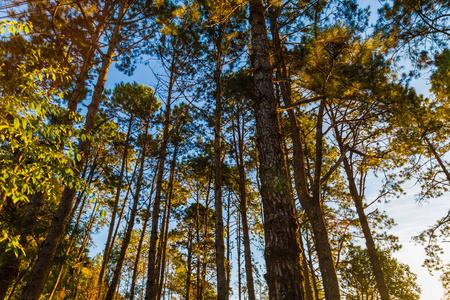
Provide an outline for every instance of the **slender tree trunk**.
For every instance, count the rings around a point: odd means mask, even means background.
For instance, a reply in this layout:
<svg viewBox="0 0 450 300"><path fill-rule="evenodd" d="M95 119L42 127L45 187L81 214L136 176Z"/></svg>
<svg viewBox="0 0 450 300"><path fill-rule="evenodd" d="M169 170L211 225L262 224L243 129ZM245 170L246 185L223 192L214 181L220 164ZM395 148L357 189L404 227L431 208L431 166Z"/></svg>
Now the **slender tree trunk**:
<svg viewBox="0 0 450 300"><path fill-rule="evenodd" d="M311 252L312 251L311 246L308 239L307 238L306 242L308 250L308 264L311 271L311 275L315 299L315 300L319 300L320 299L319 294L319 289L317 279L312 261L312 257Z"/></svg>
<svg viewBox="0 0 450 300"><path fill-rule="evenodd" d="M437 152L435 148L426 135L425 137L424 135L424 139L431 152L438 162L439 165L446 176L447 181L450 183L450 173L447 168L447 167L444 162L441 158L439 154Z"/></svg>
<svg viewBox="0 0 450 300"><path fill-rule="evenodd" d="M364 211L362 200L358 193L354 178L352 169L346 156L344 159L344 168L347 175L349 186L350 193L354 202L360 222L363 232L365 239L367 249L374 274L377 286L382 300L388 300L390 299L388 290L379 259L374 241L371 233L367 218Z"/></svg>
<svg viewBox="0 0 450 300"><path fill-rule="evenodd" d="M100 271L98 280L99 286L99 290L98 295L101 296L101 290L103 279L107 264L108 264L111 246L111 241L114 229L116 217L118 209L118 205L120 201L120 196L122 188L123 181L125 170L128 153L129 140L130 138L133 120L133 116L131 116L129 122L127 134L124 149L118 184L117 188L114 202L113 209L109 226L108 234L103 255L102 263Z"/></svg>
<svg viewBox="0 0 450 300"><path fill-rule="evenodd" d="M242 216L238 215L237 226L237 254L238 282L238 300L241 300L242 292L241 294L242 288L242 283L241 264L241 217Z"/></svg>
<svg viewBox="0 0 450 300"><path fill-rule="evenodd" d="M227 211L227 218L226 233L227 241L226 256L227 262L226 260L227 265L226 270L226 278L227 292L228 290L227 296L227 300L229 300L230 296L231 287L230 286L231 269L230 260L231 246L230 221L230 209L231 195L231 191L228 192Z"/></svg>
<svg viewBox="0 0 450 300"><path fill-rule="evenodd" d="M216 105L215 114L215 123L214 158L215 179L214 184L215 206L215 243L217 286L217 300L227 300L227 290L225 264L224 228L223 219L222 179L222 138L221 134L222 126L222 67L221 63L222 33L221 25L219 25L219 36L215 46L216 50L216 59L215 82L216 87L215 94Z"/></svg>
<svg viewBox="0 0 450 300"><path fill-rule="evenodd" d="M150 192L149 205L148 203L147 214L142 228L141 235L139 241L136 257L133 270L132 280L130 289L130 293L129 300L134 300L135 294L135 288L138 275L138 267L141 253L142 249L143 241L145 237L145 231L146 231L149 219L150 209L152 201L151 200L151 195L153 195L154 187L156 176L154 176L152 182Z"/></svg>
<svg viewBox="0 0 450 300"><path fill-rule="evenodd" d="M255 109L257 144L260 166L261 193L264 210L265 256L267 272L265 276L269 287L269 297L273 300L283 299L304 300L304 295L301 264L300 266L301 253L298 237L298 222L295 215L294 206L287 174L285 158L281 146L282 141L279 127L277 111L277 102L275 97L273 85L272 68L270 61L269 44L264 14L264 6L262 0L250 0L250 18L252 41L254 77Z"/></svg>
<svg viewBox="0 0 450 300"><path fill-rule="evenodd" d="M148 267L145 300L156 300L158 289L158 276L157 271L158 269L156 256L158 233L158 227L160 212L160 206L162 190L162 186L166 156L168 143L171 111L171 104L173 87L175 82L176 72L175 62L176 60L176 55L174 52L173 55L170 70L170 77L165 110L165 116L163 132L163 138L159 153L159 159L158 163L159 169L157 173L155 196L152 213L152 221L150 241L149 250Z"/></svg>
<svg viewBox="0 0 450 300"><path fill-rule="evenodd" d="M36 262L20 300L38 300L44 288L46 282L50 273L51 267L56 251L58 245L63 237L73 205L76 189L65 186L58 209L52 221L47 237L43 243ZM83 131L85 133L90 133L94 128L95 117L97 113L99 105L102 99L102 95L108 71L111 64L119 37L122 19L125 13L126 0L123 0L119 14L119 20L114 29L108 49L107 53L103 59L96 84L94 88L93 96L86 115L86 119ZM76 169L80 169L84 164L89 148L90 142L87 138L85 141L80 140L78 149L82 159L76 163Z"/></svg>
<svg viewBox="0 0 450 300"><path fill-rule="evenodd" d="M145 236L145 232L147 227L148 222L148 218L146 218L143 225L139 241L135 260L133 270L132 280L131 283L129 300L134 300L135 294L136 283L138 274L139 262L142 249L143 241Z"/></svg>
<svg viewBox="0 0 450 300"><path fill-rule="evenodd" d="M320 268L324 283L325 296L327 300L331 300L340 299L340 294L338 281L327 231L320 202L320 186L321 182L320 173L322 163L321 152L322 136L320 133L316 140L316 148L318 148L316 160L316 175L314 181L313 196L311 197L308 192L308 186L306 182L306 175L302 145L302 141L299 128L296 117L292 109L289 109L288 115L292 129L293 154L294 174L295 185L300 202L302 206L305 210L311 223L314 235L316 241ZM279 7L271 7L270 12L270 20L277 64L277 79L280 83L280 88L284 103L288 107L291 103L291 91L288 72L283 58L277 23L278 13ZM316 128L321 132L321 117ZM324 103L322 102L321 106L322 116Z"/></svg>
<svg viewBox="0 0 450 300"><path fill-rule="evenodd" d="M190 300L191 281L192 265L192 236L191 227L189 227L188 234L188 247L187 252L188 250L187 263L187 269L186 286L185 290L186 292L184 300Z"/></svg>
<svg viewBox="0 0 450 300"><path fill-rule="evenodd" d="M244 134L240 129L244 130L245 126L240 124L240 117L238 114L236 118L237 122L237 143L236 150L237 164L239 176L239 184L240 206L240 210L242 221L243 242L244 246L244 251L245 265L247 288L249 300L256 300L253 275L253 270L251 256L250 238L249 231L247 215L247 203L246 180L244 158ZM236 146L236 140L235 143Z"/></svg>
<svg viewBox="0 0 450 300"><path fill-rule="evenodd" d="M199 206L200 204L199 187L197 182L197 196L196 219L195 218L196 225L196 242L197 248L199 248L200 242L200 217ZM196 266L197 270L196 283L196 298L197 300L201 300L200 295L200 289L201 283L200 278L201 272L201 268L200 251L197 251Z"/></svg>
<svg viewBox="0 0 450 300"><path fill-rule="evenodd" d="M145 162L146 155L147 149L147 143L145 141L142 149L139 173L136 184L136 190L133 201L133 205L131 209L126 232L124 237L122 241L121 250L111 283L105 298L105 300L113 300L115 293L119 280L125 259L127 250L130 242L133 229L139 201L142 184ZM145 131L145 137L147 138L148 134L149 126L150 121L147 121Z"/></svg>
<svg viewBox="0 0 450 300"><path fill-rule="evenodd" d="M381 297L381 300L389 300L389 294L384 275L382 270L381 265L373 238L363 206L362 197L359 193L356 184L353 172L353 169L346 155L346 146L343 141L341 133L335 125L334 130L335 134L341 153L344 154L344 169L346 173L350 193L355 205L365 239L370 261L375 278L377 287Z"/></svg>
<svg viewBox="0 0 450 300"><path fill-rule="evenodd" d="M300 244L302 251L302 261L303 271L303 275L305 282L305 299L308 300L314 300L313 292L312 289L310 279L308 264L306 259L306 255L304 249L302 234L300 234Z"/></svg>
<svg viewBox="0 0 450 300"><path fill-rule="evenodd" d="M170 171L168 188L167 205L167 215L165 219L165 227L161 234L163 234L162 245L161 249L162 251L161 260L160 281L158 295L158 299L161 299L163 282L165 277L166 255L168 240L169 227L171 215L173 195L173 187L175 178L175 174L176 162L178 150L178 145L175 145L174 148L173 157L171 163Z"/></svg>

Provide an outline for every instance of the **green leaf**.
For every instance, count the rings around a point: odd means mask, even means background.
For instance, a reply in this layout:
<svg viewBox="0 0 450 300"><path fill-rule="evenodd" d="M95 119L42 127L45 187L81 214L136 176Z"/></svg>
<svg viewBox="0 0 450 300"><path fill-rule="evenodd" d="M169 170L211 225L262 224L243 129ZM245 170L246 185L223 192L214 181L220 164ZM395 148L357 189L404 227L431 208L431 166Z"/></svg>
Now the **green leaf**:
<svg viewBox="0 0 450 300"><path fill-rule="evenodd" d="M78 161L81 161L81 157L82 159L81 154L78 153L77 156L76 156Z"/></svg>
<svg viewBox="0 0 450 300"><path fill-rule="evenodd" d="M15 118L14 121L14 128L19 128L20 124L20 122L18 118Z"/></svg>

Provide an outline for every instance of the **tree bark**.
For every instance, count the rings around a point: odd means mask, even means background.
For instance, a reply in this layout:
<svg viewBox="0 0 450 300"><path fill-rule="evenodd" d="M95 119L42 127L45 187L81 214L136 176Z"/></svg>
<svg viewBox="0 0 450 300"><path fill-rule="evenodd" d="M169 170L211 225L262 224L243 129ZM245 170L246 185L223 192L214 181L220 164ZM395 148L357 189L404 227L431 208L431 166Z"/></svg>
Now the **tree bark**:
<svg viewBox="0 0 450 300"><path fill-rule="evenodd" d="M244 157L244 133L240 131L245 128L244 124L240 125L240 116L239 113L236 117L237 123L237 142L235 139L235 143L239 180L240 212L241 213L242 225L243 240L244 248L245 268L246 276L247 288L249 300L256 300L253 275L253 271L251 255L250 239L247 215L247 202L246 181Z"/></svg>
<svg viewBox="0 0 450 300"><path fill-rule="evenodd" d="M322 101L319 110L316 139L316 149L315 172L313 187L312 198L309 194L304 161L304 155L302 145L302 140L297 120L293 110L288 110L288 115L291 126L292 134L293 151L294 179L295 185L300 202L310 220L316 241L319 261L319 265L324 283L324 288L326 299L331 300L340 299L339 285L336 272L326 226L322 210L320 196L322 158L322 122L324 106L324 101ZM285 107L291 105L291 91L287 69L282 53L281 43L277 26L278 8L274 6L270 10L270 21L275 51L275 57L277 64L277 79L280 83L280 88Z"/></svg>
<svg viewBox="0 0 450 300"><path fill-rule="evenodd" d="M164 221L165 225L161 233L163 235L162 242L161 251L162 251L161 255L160 272L160 280L158 294L158 299L161 299L162 294L162 290L164 279L165 270L166 262L166 255L168 239L169 227L171 215L173 195L173 186L175 178L175 171L178 148L177 144L175 145L172 159L171 163L169 179L168 187L167 206L167 211L166 216Z"/></svg>
<svg viewBox="0 0 450 300"><path fill-rule="evenodd" d="M294 206L287 174L285 158L281 146L282 141L279 126L277 111L277 102L275 97L273 85L272 68L270 63L269 44L264 14L264 6L262 0L250 0L250 19L252 38L252 46L253 54L252 59L254 71L254 105L255 111L257 144L260 166L261 193L264 211L265 251L266 268L267 272L265 276L269 287L269 298L275 300L281 299L304 300L302 273L300 263L301 255L298 234L299 227L294 210Z"/></svg>
<svg viewBox="0 0 450 300"><path fill-rule="evenodd" d="M227 300L227 286L225 266L225 254L224 235L223 210L222 187L222 138L221 134L222 124L222 84L221 79L222 67L221 63L222 31L219 27L219 36L216 42L216 58L215 83L216 87L215 94L216 107L215 111L214 144L214 159L215 179L214 183L215 215L215 243L217 286L217 300Z"/></svg>
<svg viewBox="0 0 450 300"><path fill-rule="evenodd" d="M126 164L128 152L128 148L131 132L133 120L133 116L131 116L129 122L127 133L122 160L118 184L115 197L113 209L109 226L108 234L103 255L101 267L98 280L99 286L99 296L101 293L101 289L105 270L109 260L109 256L111 247L111 241L114 229L115 222L118 208L118 205L120 201L120 197L124 175Z"/></svg>
<svg viewBox="0 0 450 300"><path fill-rule="evenodd" d="M139 201L142 184L145 162L146 154L147 142L144 143L141 154L141 159L139 173L136 184L136 190L133 201L133 205L130 212L130 216L128 221L128 225L122 242L120 254L118 260L111 283L109 287L106 295L105 300L113 300L119 280L125 259L127 250L130 242L133 229ZM145 136L147 139L149 127L149 121L147 121L145 131Z"/></svg>
<svg viewBox="0 0 450 300"><path fill-rule="evenodd" d="M344 159L344 168L347 175L349 186L350 193L354 202L360 222L364 236L371 264L374 274L378 290L380 294L381 300L388 300L390 299L388 290L379 259L374 241L370 229L367 218L364 211L362 200L358 192L355 182L352 169L350 165L347 156Z"/></svg>
<svg viewBox="0 0 450 300"><path fill-rule="evenodd" d="M183 299L187 300L190 300L191 279L192 265L192 236L191 227L189 227L188 234L188 241L187 268L186 286L185 290L186 290L185 298Z"/></svg>
<svg viewBox="0 0 450 300"><path fill-rule="evenodd" d="M164 171L169 135L169 131L171 111L172 90L175 82L176 72L175 62L176 58L176 54L174 52L173 55L170 70L170 77L168 90L168 94L166 102L162 142L160 147L158 164L159 168L157 174L154 203L153 203L151 232L149 250L148 267L146 287L145 300L157 300L158 284L158 279L157 268L158 270L156 255L158 235L158 226L160 214L160 206L162 190L162 186Z"/></svg>
<svg viewBox="0 0 450 300"><path fill-rule="evenodd" d="M138 275L138 268L140 257L141 254L143 241L145 237L145 232L147 228L149 219L149 216L151 204L151 199L149 199L149 202L147 210L147 214L143 225L136 255L136 257L133 270L132 280L130 289L130 293L129 300L134 300L135 294L135 288ZM154 182L156 177L155 175L152 181L150 192L150 195L153 195L154 187Z"/></svg>

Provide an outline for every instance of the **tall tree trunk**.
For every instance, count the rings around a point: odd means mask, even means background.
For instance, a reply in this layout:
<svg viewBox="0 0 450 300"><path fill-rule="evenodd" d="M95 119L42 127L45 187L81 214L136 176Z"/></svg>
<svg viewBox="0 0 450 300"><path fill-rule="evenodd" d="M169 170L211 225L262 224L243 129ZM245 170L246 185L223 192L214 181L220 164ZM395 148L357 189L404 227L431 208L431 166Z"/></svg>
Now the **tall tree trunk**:
<svg viewBox="0 0 450 300"><path fill-rule="evenodd" d="M62 239L65 231L65 227L68 221L73 205L76 189L65 186L58 209L52 221L50 229L38 255L38 259L34 267L20 300L38 300L43 290L49 275L51 267L56 251L58 245ZM85 124L83 130L84 133L91 133L94 128L95 117L97 113L99 105L102 99L102 95L108 71L111 64L119 37L122 19L125 13L126 0L122 0L118 21L114 29L107 52L102 62L97 81L94 90L91 103L88 107ZM86 140L79 140L79 145L78 149L82 159L76 163L76 169L80 170L85 163L87 154L89 149L90 142L87 138Z"/></svg>
<svg viewBox="0 0 450 300"><path fill-rule="evenodd" d="M294 206L287 174L285 158L281 146L282 141L278 122L277 105L273 86L272 67L270 61L269 44L264 14L264 6L262 0L250 0L250 19L252 38L252 46L253 54L252 59L254 71L254 89L255 99L254 103L256 123L257 146L259 155L261 188L261 193L264 211L265 255L267 274L265 275L269 289L269 298L275 300L281 299L304 300L304 294L302 276L302 270L300 265L301 253L298 237L299 226L295 215Z"/></svg>
<svg viewBox="0 0 450 300"><path fill-rule="evenodd" d="M200 214L199 210L200 200L198 181L197 184L196 215L195 221L196 229L196 247L199 248L200 242ZM197 271L196 282L196 298L197 300L201 300L200 293L200 289L201 283L200 278L201 272L201 268L200 251L197 251L196 264Z"/></svg>
<svg viewBox="0 0 450 300"><path fill-rule="evenodd" d="M346 156L344 159L344 168L347 175L349 186L350 193L354 202L360 222L365 239L366 245L368 251L369 257L374 274L377 286L382 300L388 300L390 299L388 290L379 259L374 241L370 229L367 218L364 211L362 200L358 192L353 175L353 171Z"/></svg>
<svg viewBox="0 0 450 300"><path fill-rule="evenodd" d="M108 264L111 246L111 241L114 229L116 217L118 209L118 205L120 201L120 197L125 170L128 153L129 141L131 133L132 126L133 120L133 116L131 116L129 122L122 160L118 184L117 188L114 202L113 209L109 226L108 234L103 254L102 263L100 271L98 280L99 286L99 290L98 295L101 295L102 284L105 271L107 264Z"/></svg>
<svg viewBox="0 0 450 300"><path fill-rule="evenodd" d="M215 179L214 183L215 215L215 243L217 286L217 300L227 300L227 286L225 266L225 252L224 237L223 210L222 187L222 134L221 136L222 125L222 66L221 62L222 58L222 54L221 50L222 46L222 35L223 33L222 24L220 22L218 32L219 36L215 44L216 54L216 68L214 76L215 78L215 95L216 107L215 111L214 144L214 159Z"/></svg>
<svg viewBox="0 0 450 300"><path fill-rule="evenodd" d="M304 156L299 128L296 117L292 109L287 110L292 130L294 176L295 185L300 203L305 210L311 223L318 250L319 265L323 279L325 295L328 300L340 299L339 285L338 281L327 230L322 210L320 196L322 157L321 155L322 151L322 119L324 107L324 100L319 107L322 112L322 117L319 113L317 128L319 134L316 138L316 148L315 175L313 185L313 193L312 198L309 194L306 179L306 171L304 161ZM279 12L276 6L270 8L270 21L275 51L275 55L277 64L277 79L280 83L280 88L285 106L291 105L291 89L286 65L283 57L277 22Z"/></svg>
<svg viewBox="0 0 450 300"><path fill-rule="evenodd" d="M162 244L161 251L162 249L160 268L161 266L160 275L160 279L158 295L158 299L161 299L163 283L165 277L166 255L168 240L169 227L171 215L173 195L173 187L175 178L175 174L176 162L178 150L178 145L174 145L173 157L171 162L169 180L168 186L167 205L167 214L164 221L165 225L164 230L160 231L163 236L162 240Z"/></svg>
<svg viewBox="0 0 450 300"><path fill-rule="evenodd" d="M230 255L231 251L231 244L230 223L230 210L231 202L231 191L228 192L227 211L227 216L226 235L227 239L226 256L227 263L226 272L226 278L227 292L228 290L227 296L227 300L229 300L230 296L231 289L230 285L231 275Z"/></svg>
<svg viewBox="0 0 450 300"><path fill-rule="evenodd" d="M192 241L193 237L192 236L191 227L189 227L188 232L188 247L187 252L188 250L187 259L187 270L186 285L185 290L186 292L184 300L190 300L191 281L192 265Z"/></svg>
<svg viewBox="0 0 450 300"><path fill-rule="evenodd" d="M243 241L244 247L244 251L245 265L247 288L249 300L256 300L254 284L252 263L251 256L250 239L247 215L247 202L246 181L244 157L244 133L240 131L245 129L245 123L241 126L239 113L236 118L237 122L237 144L235 139L236 150L237 164L239 176L239 186L240 206L240 210L242 222ZM233 135L235 130L233 125Z"/></svg>
<svg viewBox="0 0 450 300"><path fill-rule="evenodd" d="M241 217L242 216L238 215L237 226L237 254L238 282L238 300L241 300L242 292L241 294L242 288L242 283L241 264Z"/></svg>
<svg viewBox="0 0 450 300"><path fill-rule="evenodd" d="M170 68L170 77L168 90L168 94L166 102L162 142L160 147L158 164L159 168L157 175L154 203L152 213L152 221L150 241L149 250L148 267L145 300L156 300L158 289L158 276L157 271L158 269L156 256L158 233L158 226L160 214L160 206L162 190L162 186L164 171L169 136L169 132L171 111L171 104L173 88L175 82L176 72L176 66L175 68L176 59L175 46L171 45L174 51Z"/></svg>
<svg viewBox="0 0 450 300"><path fill-rule="evenodd" d="M336 125L334 131L340 150L344 157L343 161L349 187L350 194L354 202L363 233L370 261L375 278L377 287L381 297L381 300L388 300L390 299L387 285L385 280L376 248L366 215L365 214L362 199L362 195L359 194L356 184L353 172L353 169L346 154L347 147L344 143L341 133ZM332 113L334 119L336 118Z"/></svg>
<svg viewBox="0 0 450 300"><path fill-rule="evenodd" d="M130 290L130 293L129 300L134 300L135 294L135 288L138 275L138 268L143 242L149 219L150 209L152 203L151 199L151 195L153 195L154 187L156 176L154 176L151 185L149 201L147 209L147 214L145 218L144 224L143 224L136 255L136 258L134 264L132 279Z"/></svg>
<svg viewBox="0 0 450 300"><path fill-rule="evenodd" d="M106 295L105 300L113 300L119 280L125 259L127 250L130 242L133 229L137 212L138 203L139 203L140 194L142 187L143 176L147 149L147 142L144 142L143 147L141 153L141 157L139 173L136 184L136 190L133 201L133 205L130 212L130 216L128 221L128 225L122 242L121 249L112 280ZM145 131L145 138L148 138L149 122L147 120Z"/></svg>
<svg viewBox="0 0 450 300"><path fill-rule="evenodd" d="M310 279L308 264L306 259L306 255L304 249L302 234L300 234L300 244L302 251L302 259L303 273L303 277L305 281L305 299L308 300L314 300L313 292L312 289Z"/></svg>

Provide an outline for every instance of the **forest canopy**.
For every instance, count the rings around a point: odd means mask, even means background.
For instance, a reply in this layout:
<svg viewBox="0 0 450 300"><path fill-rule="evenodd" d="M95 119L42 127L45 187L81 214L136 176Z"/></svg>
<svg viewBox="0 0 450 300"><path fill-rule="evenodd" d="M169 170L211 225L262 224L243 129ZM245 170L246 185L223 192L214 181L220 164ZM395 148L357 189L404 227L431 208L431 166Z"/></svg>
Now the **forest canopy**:
<svg viewBox="0 0 450 300"><path fill-rule="evenodd" d="M432 204L446 195L450 186L450 138L450 2L442 0L381 0L376 11L356 0L306 0L298 1L250 0L184 1L154 0L4 0L0 9L0 299L17 300L62 299L227 300L231 299L310 300L414 300L425 299L417 275L395 254L403 245L391 231L396 221L378 206L393 207L415 186L415 200ZM420 227L412 238L427 253L423 265L440 279L445 297L450 297L450 263L444 250L450 234L450 210L440 212L440 218Z"/></svg>

